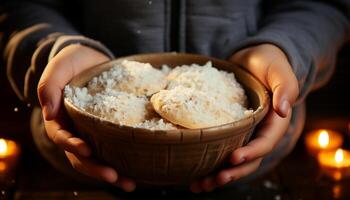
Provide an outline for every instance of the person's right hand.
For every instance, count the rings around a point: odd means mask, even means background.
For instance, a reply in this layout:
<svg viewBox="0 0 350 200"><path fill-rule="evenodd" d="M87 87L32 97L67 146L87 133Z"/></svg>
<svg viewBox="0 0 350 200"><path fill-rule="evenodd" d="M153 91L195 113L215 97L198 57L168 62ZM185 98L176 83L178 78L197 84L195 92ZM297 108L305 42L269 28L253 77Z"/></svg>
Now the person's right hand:
<svg viewBox="0 0 350 200"><path fill-rule="evenodd" d="M66 118L62 107L62 95L64 87L76 75L85 70L98 64L109 60L109 58L103 54L91 48L78 44L74 44L66 47L59 52L47 65L42 75L37 88L38 96L43 112L45 128L49 138L56 144L65 151L65 153L73 168L81 173L91 177L117 185L126 191L133 191L135 188L135 183L128 178L119 176L113 168L103 165L90 157L91 151L87 144L81 139L76 137L71 133L69 131Z"/></svg>

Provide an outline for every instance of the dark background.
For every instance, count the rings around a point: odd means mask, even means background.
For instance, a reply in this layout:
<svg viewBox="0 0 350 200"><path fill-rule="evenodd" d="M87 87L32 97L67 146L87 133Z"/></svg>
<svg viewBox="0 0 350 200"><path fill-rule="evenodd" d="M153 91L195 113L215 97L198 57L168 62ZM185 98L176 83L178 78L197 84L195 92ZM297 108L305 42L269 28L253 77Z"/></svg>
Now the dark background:
<svg viewBox="0 0 350 200"><path fill-rule="evenodd" d="M341 50L338 55L338 60L336 70L330 81L327 85L322 88L311 93L307 98L307 103L308 109L311 114L335 115L347 117L350 117L350 44Z"/></svg>
<svg viewBox="0 0 350 200"><path fill-rule="evenodd" d="M318 128L332 128L341 131L349 136L350 128L350 45L346 45L338 54L338 59L335 72L332 77L328 84L318 90L314 91L308 95L306 100L307 106L307 118L305 126L305 130L308 130Z"/></svg>

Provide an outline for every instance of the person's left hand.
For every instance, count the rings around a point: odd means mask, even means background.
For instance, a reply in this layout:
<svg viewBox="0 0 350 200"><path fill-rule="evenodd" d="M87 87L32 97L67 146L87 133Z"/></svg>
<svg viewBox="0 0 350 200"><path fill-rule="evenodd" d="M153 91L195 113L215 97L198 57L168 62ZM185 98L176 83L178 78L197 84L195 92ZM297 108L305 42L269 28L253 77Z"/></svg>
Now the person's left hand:
<svg viewBox="0 0 350 200"><path fill-rule="evenodd" d="M298 83L286 56L282 50L271 44L264 44L244 49L236 53L228 60L240 65L246 69L264 84L273 94L272 103L272 107L267 115L259 125L255 133L256 137L246 145L233 151L230 161L233 166L232 168L224 169L214 176L209 176L197 181L193 182L190 187L190 191L197 193L204 191L209 192L218 187L237 180L254 172L259 166L263 158L271 152L285 133L289 125L291 114L291 108L298 96L299 92Z"/></svg>
<svg viewBox="0 0 350 200"><path fill-rule="evenodd" d="M133 191L137 185L132 179L119 175L115 169L95 159L92 155L92 151L88 144L74 133L71 128L71 121L67 115L62 104L63 94L64 87L77 75L88 69L106 61L110 60L106 55L90 47L78 44L72 44L63 48L47 65L40 79L38 86L38 96L42 110L45 128L48 138L59 148L65 153L66 157L73 169L89 177L112 184L128 192Z"/></svg>

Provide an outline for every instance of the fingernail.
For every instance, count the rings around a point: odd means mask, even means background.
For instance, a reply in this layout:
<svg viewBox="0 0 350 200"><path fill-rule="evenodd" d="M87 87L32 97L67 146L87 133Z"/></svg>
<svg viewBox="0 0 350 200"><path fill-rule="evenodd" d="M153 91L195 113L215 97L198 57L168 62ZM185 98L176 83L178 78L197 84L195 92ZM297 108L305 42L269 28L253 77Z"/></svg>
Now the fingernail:
<svg viewBox="0 0 350 200"><path fill-rule="evenodd" d="M90 149L84 145L83 145L79 148L78 149L79 156L80 155L84 157L89 157L91 152L90 153Z"/></svg>
<svg viewBox="0 0 350 200"><path fill-rule="evenodd" d="M242 163L246 160L244 156L238 156L233 154L232 159L231 157L231 161L232 165L238 165Z"/></svg>
<svg viewBox="0 0 350 200"><path fill-rule="evenodd" d="M245 157L241 157L236 163L233 164L238 165L242 163L246 160Z"/></svg>
<svg viewBox="0 0 350 200"><path fill-rule="evenodd" d="M115 183L118 179L118 177L116 173L113 169L109 168L108 168L106 169L105 169L102 175L104 180L110 183Z"/></svg>
<svg viewBox="0 0 350 200"><path fill-rule="evenodd" d="M226 184L227 183L231 181L231 176L229 176L229 175L225 173L223 173L219 174L219 175L216 180L217 180L216 182L221 186Z"/></svg>
<svg viewBox="0 0 350 200"><path fill-rule="evenodd" d="M203 188L205 192L210 192L214 190L215 188L215 183L216 185L215 181L210 178L206 178L203 182L202 184L202 188Z"/></svg>
<svg viewBox="0 0 350 200"><path fill-rule="evenodd" d="M90 151L87 147L85 147L80 149L79 148L79 153L80 155L85 157L89 157L91 152Z"/></svg>
<svg viewBox="0 0 350 200"><path fill-rule="evenodd" d="M89 157L91 153L90 149L85 145L87 144L83 144L81 147L81 148L78 149L78 153L82 156L87 157Z"/></svg>
<svg viewBox="0 0 350 200"><path fill-rule="evenodd" d="M127 183L124 187L123 189L127 192L131 192L135 190L136 186L134 183Z"/></svg>
<svg viewBox="0 0 350 200"><path fill-rule="evenodd" d="M285 116L287 116L288 113L290 108L290 104L287 100L283 100L279 108L282 115L283 114Z"/></svg>

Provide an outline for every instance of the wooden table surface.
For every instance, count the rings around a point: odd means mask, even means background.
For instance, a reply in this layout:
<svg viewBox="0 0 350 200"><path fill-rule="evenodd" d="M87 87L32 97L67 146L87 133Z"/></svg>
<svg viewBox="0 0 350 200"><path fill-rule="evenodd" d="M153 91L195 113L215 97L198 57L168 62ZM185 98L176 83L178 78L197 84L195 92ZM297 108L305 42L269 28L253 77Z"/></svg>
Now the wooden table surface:
<svg viewBox="0 0 350 200"><path fill-rule="evenodd" d="M218 189L211 193L199 194L193 194L187 191L175 189L138 189L133 193L125 193L116 188L108 187L101 188L82 184L73 180L57 171L44 160L37 151L29 133L29 123L31 106L17 100L6 81L5 73L1 70L0 75L0 121L0 137L5 137L13 139L21 143L22 147L21 161L15 175L8 175L9 177L0 176L0 199L31 200L54 200L58 199L101 200L142 199L240 199L244 200L263 199L279 200L283 199L308 200L350 199L350 180L334 182L324 176L313 159L305 153L304 145L301 139L292 153L277 166L274 170L255 181L251 183L232 188L224 188ZM350 99L347 94L349 83L348 78L350 74L350 47L341 54L344 59L340 59L336 72L331 82L324 88L308 96L308 114L305 131L317 128L332 128L343 132L347 137L346 149L349 148Z"/></svg>

